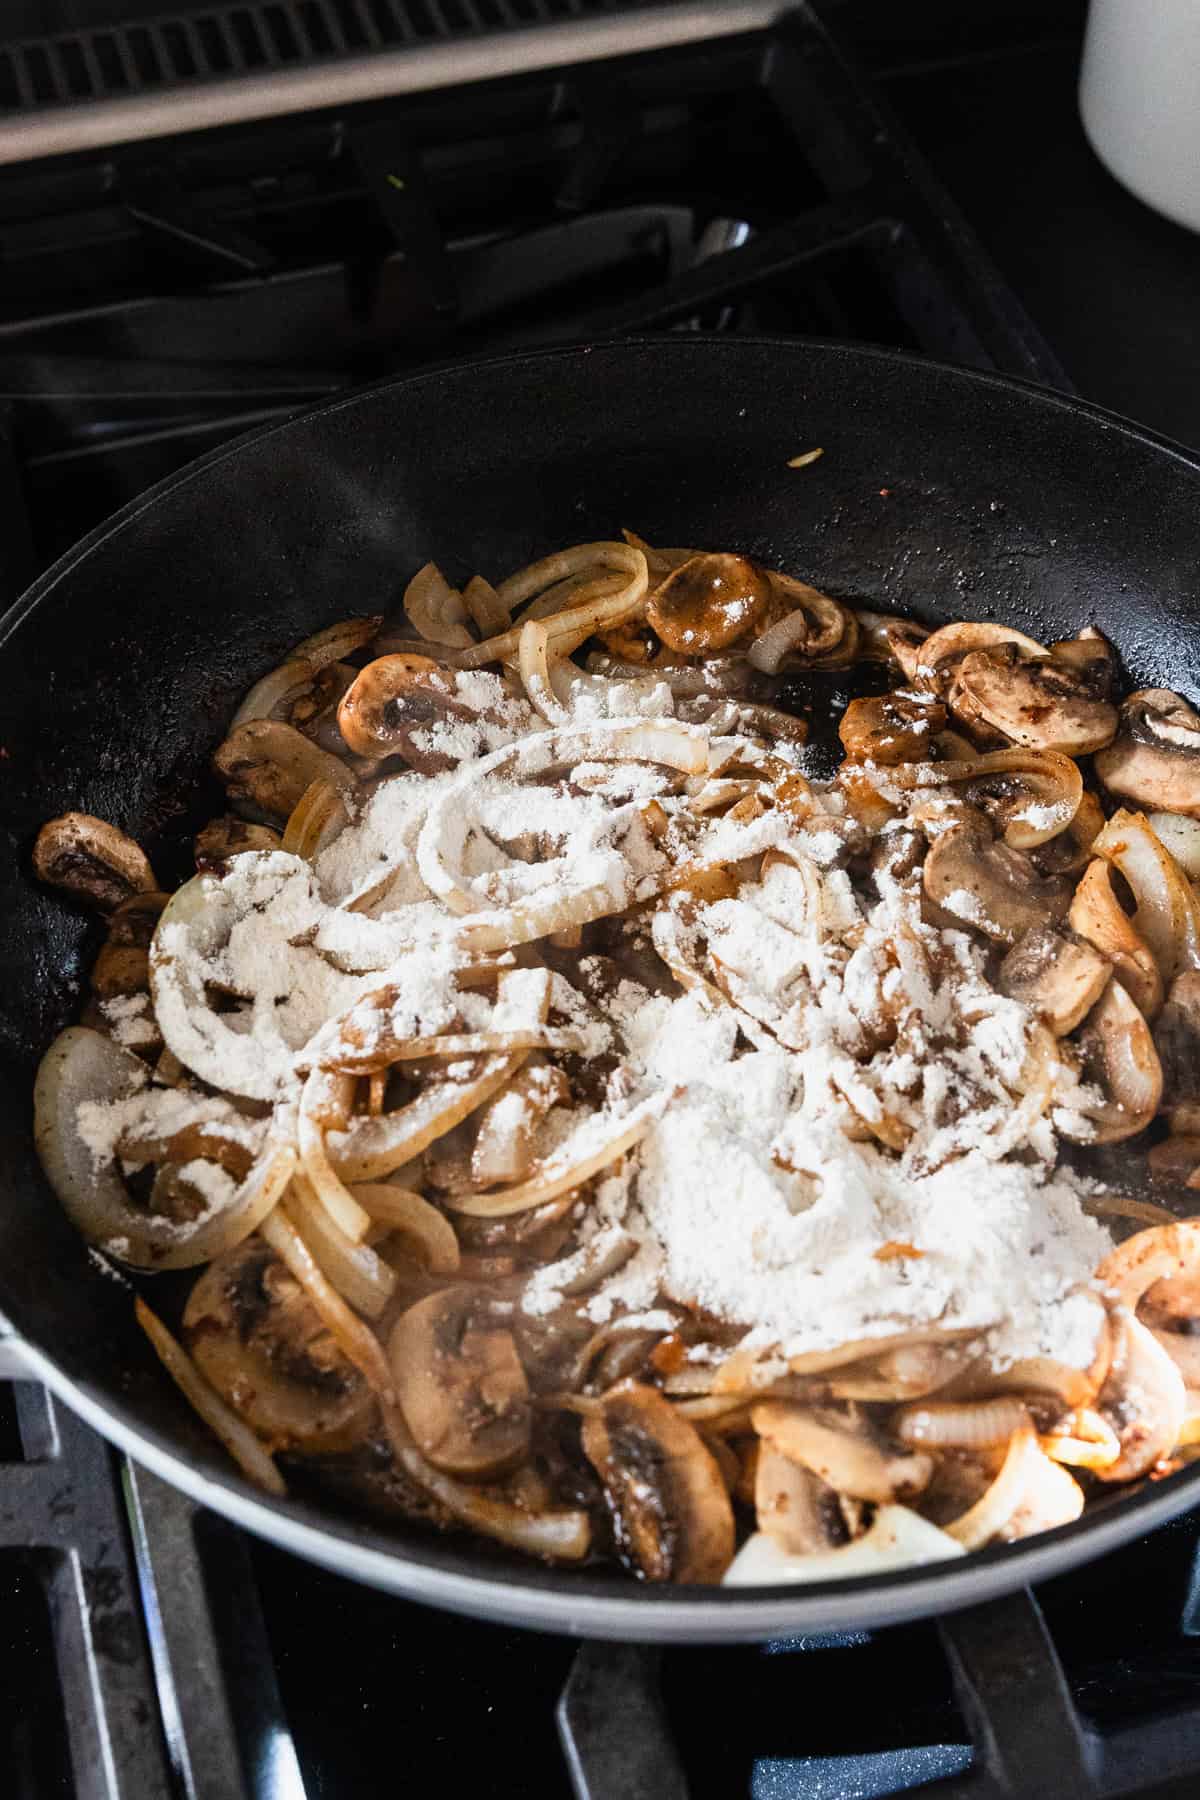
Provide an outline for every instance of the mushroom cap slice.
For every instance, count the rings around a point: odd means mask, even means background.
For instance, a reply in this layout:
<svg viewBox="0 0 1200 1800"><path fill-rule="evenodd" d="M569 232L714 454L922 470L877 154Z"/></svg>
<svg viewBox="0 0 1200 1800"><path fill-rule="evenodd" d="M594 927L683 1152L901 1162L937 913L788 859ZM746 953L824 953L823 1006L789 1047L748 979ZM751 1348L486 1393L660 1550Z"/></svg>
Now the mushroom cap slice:
<svg viewBox="0 0 1200 1800"><path fill-rule="evenodd" d="M758 1527L790 1554L811 1554L836 1549L845 1538L836 1492L807 1468L786 1457L764 1440L759 1441L754 1477L754 1501Z"/></svg>
<svg viewBox="0 0 1200 1800"><path fill-rule="evenodd" d="M1081 1024L1113 974L1112 965L1084 940L1071 937L1049 925L1039 925L1024 933L1001 962L996 983L1001 993L1019 1001L1042 1016L1055 1036L1064 1036Z"/></svg>
<svg viewBox="0 0 1200 1800"><path fill-rule="evenodd" d="M986 835L971 821L942 832L931 846L925 860L922 877L925 894L942 912L975 928L994 941L1011 945L1030 929L1060 920L1070 906L1070 884L1061 878L1040 876L1026 855Z"/></svg>
<svg viewBox="0 0 1200 1800"><path fill-rule="evenodd" d="M1200 971L1188 970L1176 978L1170 989L1168 1000L1156 1017L1153 1035L1163 1072L1163 1103L1166 1108L1200 1101Z"/></svg>
<svg viewBox="0 0 1200 1800"><path fill-rule="evenodd" d="M779 1401L764 1401L754 1407L751 1418L760 1437L779 1454L809 1469L838 1493L878 1503L907 1499L921 1492L928 1483L933 1468L930 1458L921 1451L895 1451L878 1437L858 1410L798 1405Z"/></svg>
<svg viewBox="0 0 1200 1800"><path fill-rule="evenodd" d="M1119 733L1115 741L1097 754L1095 767L1100 778L1111 792L1150 808L1200 818L1200 715L1178 695L1169 690L1151 689L1131 693L1121 708Z"/></svg>
<svg viewBox="0 0 1200 1800"><path fill-rule="evenodd" d="M1095 752L1111 742L1118 730L1118 711L1106 700L1096 698L1073 670L1056 664L1050 657L1027 655L1012 641L994 648L969 652L955 668L952 701L960 692L969 700L971 716L982 721L1016 744L1038 750L1058 750L1074 756Z"/></svg>
<svg viewBox="0 0 1200 1800"><path fill-rule="evenodd" d="M1112 962L1115 975L1144 1016L1153 1016L1163 1002L1163 985L1156 961L1149 946L1138 932L1117 898L1112 886L1112 867L1098 856L1088 865L1075 890L1068 916L1070 926Z"/></svg>
<svg viewBox="0 0 1200 1800"><path fill-rule="evenodd" d="M430 1295L405 1311L392 1330L387 1351L401 1409L419 1447L433 1465L448 1472L478 1479L505 1473L526 1455L530 1441L531 1415L528 1385L512 1334L487 1318L479 1293L468 1286L455 1286Z"/></svg>
<svg viewBox="0 0 1200 1800"><path fill-rule="evenodd" d="M437 774L455 766L462 759L422 741L430 731L442 725L475 724L475 712L456 698L453 677L430 658L408 652L381 656L365 666L344 694L336 713L341 734L351 751L371 758L398 754L424 774Z"/></svg>
<svg viewBox="0 0 1200 1800"><path fill-rule="evenodd" d="M232 814L225 814L210 820L194 838L193 852L197 870L221 872L229 858L252 851L277 850L281 848L281 833L267 826L253 823Z"/></svg>
<svg viewBox="0 0 1200 1800"><path fill-rule="evenodd" d="M1159 1108L1163 1086L1162 1070L1147 1021L1121 984L1115 980L1107 986L1085 1022L1076 1041L1081 1054L1081 1080L1100 1089L1103 1096L1101 1103L1080 1107L1092 1127L1084 1142L1113 1144L1138 1134L1151 1122ZM1074 1135L1063 1127L1064 1136Z"/></svg>
<svg viewBox="0 0 1200 1800"><path fill-rule="evenodd" d="M687 655L702 655L725 648L753 629L763 620L771 603L772 591L767 576L746 558L730 553L704 553L688 559L668 576L650 596L646 615L651 626L669 648Z"/></svg>
<svg viewBox="0 0 1200 1800"><path fill-rule="evenodd" d="M953 678L953 670L959 660L973 652L993 650L1000 646L1011 645L1030 657L1044 657L1046 653L1042 645L1014 628L990 621L959 621L939 628L924 639L909 678L917 680L921 686L943 693Z"/></svg>
<svg viewBox="0 0 1200 1800"><path fill-rule="evenodd" d="M321 749L301 733L283 721L256 719L234 728L211 758L213 769L235 804L242 804L269 818L286 821L312 782L323 779L345 796L357 786L352 774L338 758Z"/></svg>
<svg viewBox="0 0 1200 1800"><path fill-rule="evenodd" d="M343 1453L363 1441L375 1413L374 1395L363 1377L335 1343L303 1289L257 1235L213 1261L194 1285L184 1312L183 1327L193 1361L216 1390L271 1447L315 1454Z"/></svg>
<svg viewBox="0 0 1200 1800"><path fill-rule="evenodd" d="M33 870L40 880L60 888L86 904L106 914L137 893L157 891L159 885L148 860L136 842L117 827L91 815L71 811L47 822L38 833L32 856Z"/></svg>
<svg viewBox="0 0 1200 1800"><path fill-rule="evenodd" d="M717 1463L694 1427L654 1388L626 1379L603 1395L600 1412L584 1420L582 1447L602 1480L613 1512L619 1542L647 1580L713 1583L723 1577L735 1550L734 1520L729 1496Z"/></svg>
<svg viewBox="0 0 1200 1800"><path fill-rule="evenodd" d="M946 708L931 695L894 693L856 698L850 702L839 723L839 735L847 756L856 760L867 760L888 765L928 758L934 740L946 724Z"/></svg>

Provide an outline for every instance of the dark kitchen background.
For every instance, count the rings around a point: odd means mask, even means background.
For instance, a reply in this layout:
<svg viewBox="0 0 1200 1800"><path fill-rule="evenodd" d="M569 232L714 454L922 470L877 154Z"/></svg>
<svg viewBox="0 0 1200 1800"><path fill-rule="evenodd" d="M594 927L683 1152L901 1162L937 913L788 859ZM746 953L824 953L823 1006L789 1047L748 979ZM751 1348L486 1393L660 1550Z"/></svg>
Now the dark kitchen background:
<svg viewBox="0 0 1200 1800"><path fill-rule="evenodd" d="M1109 178L1084 141L1074 98L1085 9L1073 0L888 0L689 8L710 35L689 43L670 0L632 12L614 0L269 0L163 8L153 0L5 0L0 38L0 599L145 487L224 439L332 392L448 356L633 329L797 332L878 341L1072 388L1192 447L1200 446L1200 239L1151 213ZM937 1784L938 1794L1193 1794L1200 1790L1198 1528L1189 1518L1043 1589L947 1622L733 1650L596 1648L462 1621L354 1587L242 1536L118 1459L38 1388L0 1386L0 1793L15 1800L359 1800L406 1787L455 1795L648 1800L865 1800ZM147 138L137 128L177 100L392 56L409 58L408 92ZM102 143L78 144L75 126L105 106L131 121ZM609 61L583 56L584 28L620 49ZM525 67L484 79L517 45ZM456 86L448 54L472 76Z"/></svg>

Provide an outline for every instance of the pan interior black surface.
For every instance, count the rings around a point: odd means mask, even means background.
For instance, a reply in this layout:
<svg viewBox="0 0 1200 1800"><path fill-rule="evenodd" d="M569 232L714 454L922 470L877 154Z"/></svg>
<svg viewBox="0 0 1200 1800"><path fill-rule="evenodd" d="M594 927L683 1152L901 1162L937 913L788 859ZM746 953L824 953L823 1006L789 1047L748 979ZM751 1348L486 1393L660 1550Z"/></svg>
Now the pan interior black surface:
<svg viewBox="0 0 1200 1800"><path fill-rule="evenodd" d="M93 1267L39 1174L30 1139L30 1090L39 1054L77 1009L95 930L28 876L29 847L42 820L70 807L109 817L148 844L165 879L186 873L180 851L204 801L207 760L243 691L296 640L339 616L394 609L408 575L432 555L454 576L501 573L550 548L632 527L652 540L736 547L855 600L933 620L996 617L1052 640L1093 621L1118 644L1131 681L1196 694L1200 657L1200 463L1080 403L1002 380L848 346L672 338L544 353L430 373L350 397L221 450L125 511L43 577L0 627L0 770L6 850L0 884L7 947L0 1015L4 1152L0 1174L0 1311L91 1400L223 1484L237 1486L218 1452L156 1371L131 1323L129 1295ZM360 1538L466 1574L504 1573L473 1552L359 1532ZM586 1588L650 1601L650 1594L608 1581ZM820 461L793 471L788 458L819 445Z"/></svg>

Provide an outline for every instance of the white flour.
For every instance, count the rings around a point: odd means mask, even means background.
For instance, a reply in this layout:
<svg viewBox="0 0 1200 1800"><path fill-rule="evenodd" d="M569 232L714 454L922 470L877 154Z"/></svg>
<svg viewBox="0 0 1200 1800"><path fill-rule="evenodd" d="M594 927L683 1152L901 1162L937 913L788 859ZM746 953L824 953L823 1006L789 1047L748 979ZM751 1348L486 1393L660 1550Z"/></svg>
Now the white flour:
<svg viewBox="0 0 1200 1800"><path fill-rule="evenodd" d="M652 905L638 924L668 963L704 984L671 999L628 980L594 1004L595 961L550 978L550 1022L580 1031L586 1057L613 1057L609 1109L556 1108L537 1130L542 1167L551 1175L602 1147L624 1118L652 1116L641 1142L587 1192L569 1255L528 1279L521 1305L540 1316L578 1295L595 1325L630 1315L664 1330L689 1307L746 1330L745 1345L792 1355L924 1324L986 1330L997 1363L1038 1352L1086 1363L1096 1309L1064 1298L1089 1278L1109 1239L1080 1206L1083 1184L1055 1168L1054 1120L1073 1122L1074 1081L1025 1007L992 991L970 935L921 922L918 883L877 874L875 899L861 901L840 864L858 829L831 792L802 826L778 808L749 819L695 816L663 765L606 761L600 741L619 685L622 715L669 711L659 683L575 684L580 761L566 774L549 766L548 732L517 760L502 749L528 721L494 676L474 675L458 684L488 716L478 728L454 720L430 727L429 744L460 761L446 776L403 775L380 784L314 866L278 851L233 857L224 876L204 878L202 917L159 927L157 1017L169 1049L207 1079L260 1099L292 1100L332 1036L349 1027L360 1050L379 1040L536 1023L546 977L531 969L506 983L504 1004L462 988L461 920L593 890ZM80 1130L99 1165L121 1145L207 1122L255 1148L265 1128L209 1096L148 1087L112 1106L81 1108ZM764 852L782 852L730 899L656 898L678 863L750 867ZM216 1164L194 1160L183 1175L216 1206L235 1184ZM110 1017L128 1043L150 1025L143 1007L123 1003ZM524 1101L494 1101L491 1130L523 1122ZM1040 1067L1051 1098L1026 1117L1021 1097ZM729 745L707 743L710 772L728 761ZM946 904L969 920L971 895Z"/></svg>

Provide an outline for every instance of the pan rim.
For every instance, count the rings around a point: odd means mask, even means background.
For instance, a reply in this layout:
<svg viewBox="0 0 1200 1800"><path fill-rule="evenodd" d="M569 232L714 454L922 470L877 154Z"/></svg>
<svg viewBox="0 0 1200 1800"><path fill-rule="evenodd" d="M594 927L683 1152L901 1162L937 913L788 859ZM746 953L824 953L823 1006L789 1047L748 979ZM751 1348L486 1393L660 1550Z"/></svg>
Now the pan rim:
<svg viewBox="0 0 1200 1800"><path fill-rule="evenodd" d="M317 1516L304 1501L269 1502L234 1471L213 1475L194 1469L162 1433L68 1375L48 1350L17 1337L31 1371L104 1436L173 1485L255 1533L342 1574L408 1598L479 1616L571 1634L665 1641L745 1641L809 1630L874 1626L968 1606L1092 1559L1183 1511L1200 1497L1200 1468L1189 1469L1048 1533L948 1562L819 1584L738 1589L644 1587L616 1574L603 1579L575 1571L493 1565L434 1540L409 1547L375 1526ZM453 360L339 394L254 429L206 453L127 503L62 555L0 618L0 646L78 565L148 511L225 461L282 432L396 389L410 391L449 377L468 380L487 370L650 351L657 356L726 356L770 350L807 361L900 365L969 385L1022 394L1031 402L1112 430L1200 477L1200 455L1106 408L1026 380L869 345L800 338L640 336Z"/></svg>

